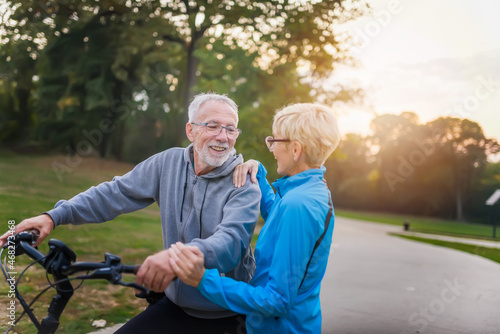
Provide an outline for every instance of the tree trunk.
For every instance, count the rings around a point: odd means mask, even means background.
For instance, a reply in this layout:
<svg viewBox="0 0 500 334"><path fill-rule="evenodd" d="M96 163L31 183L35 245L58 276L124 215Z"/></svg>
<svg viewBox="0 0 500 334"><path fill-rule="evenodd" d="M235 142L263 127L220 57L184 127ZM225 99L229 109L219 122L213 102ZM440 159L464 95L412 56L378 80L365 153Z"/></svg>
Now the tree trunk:
<svg viewBox="0 0 500 334"><path fill-rule="evenodd" d="M125 122L121 120L119 120L116 125L116 129L114 130L113 137L113 142L111 148L111 154L113 157L119 161L122 161L123 157L123 152L125 128Z"/></svg>
<svg viewBox="0 0 500 334"><path fill-rule="evenodd" d="M186 67L183 90L182 96L183 100L183 107L182 116L177 118L178 127L179 131L176 131L176 134L174 142L174 146L180 146L185 137L184 129L184 125L188 122L188 111L189 105L193 96L194 87L198 84L198 78L196 73L198 68L199 63L199 59L194 56L195 46L195 42L194 40L187 46L187 56Z"/></svg>

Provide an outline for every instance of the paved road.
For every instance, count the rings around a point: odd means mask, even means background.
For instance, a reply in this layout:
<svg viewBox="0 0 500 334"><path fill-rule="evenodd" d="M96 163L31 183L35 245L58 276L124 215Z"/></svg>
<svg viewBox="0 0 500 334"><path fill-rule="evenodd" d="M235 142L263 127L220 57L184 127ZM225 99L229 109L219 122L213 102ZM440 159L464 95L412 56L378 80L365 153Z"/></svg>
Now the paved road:
<svg viewBox="0 0 500 334"><path fill-rule="evenodd" d="M338 217L336 222L332 252L329 265L322 286L323 333L345 334L349 333L364 334L420 333L439 334L464 333L480 334L500 333L500 265L492 261L473 255L441 247L434 246L387 235L390 231L401 232L402 228L388 225L369 223Z"/></svg>
<svg viewBox="0 0 500 334"><path fill-rule="evenodd" d="M337 217L332 252L322 287L323 333L348 334L407 334L411 333L444 334L460 333L475 334L500 334L500 265L480 257L449 249L389 236L386 232L402 232L402 227L364 222L345 218ZM99 334L114 333L112 329L98 331Z"/></svg>

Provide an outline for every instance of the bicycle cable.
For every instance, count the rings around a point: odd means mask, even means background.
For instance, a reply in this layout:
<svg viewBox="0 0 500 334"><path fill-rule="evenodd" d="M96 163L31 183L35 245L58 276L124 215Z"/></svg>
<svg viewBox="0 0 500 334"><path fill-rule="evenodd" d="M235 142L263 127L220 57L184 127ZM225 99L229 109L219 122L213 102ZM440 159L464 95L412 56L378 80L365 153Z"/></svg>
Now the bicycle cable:
<svg viewBox="0 0 500 334"><path fill-rule="evenodd" d="M79 289L82 285L85 279L77 278L67 278L56 281L52 283L46 270L46 278L49 285L45 288L28 304L26 304L28 309L32 313L31 307L41 296L51 288L57 289L56 284L66 281L77 280L77 279L81 280L80 284L72 291ZM28 269L36 263L43 260L47 257L45 256L42 258L34 261L26 266L19 276L14 285L14 291L20 300L25 301L18 289L18 285L24 275ZM10 276L10 272L7 271L7 255L4 257L3 266L1 260L0 261L0 266L3 274L8 283L14 279ZM4 333L5 334L9 333L22 318L27 314L27 310L23 306L23 311L21 314L14 322ZM4 247L0 251L0 260L3 254ZM66 290L58 290L61 292L69 292Z"/></svg>
<svg viewBox="0 0 500 334"><path fill-rule="evenodd" d="M49 287L51 287L55 289L60 292L70 292L75 291L81 287L86 279L85 278L75 277L69 277L62 279L59 280L52 283L50 280L48 271L47 273L46 271L46 278L49 284ZM64 290L60 289L58 290L56 286L58 284L67 281L71 281L73 280L81 280L80 284L76 287L71 290ZM87 273L89 272L88 270Z"/></svg>
<svg viewBox="0 0 500 334"><path fill-rule="evenodd" d="M45 256L40 259L34 261L26 266L19 276L19 277L15 282L14 287L14 291L21 304L23 307L23 311L21 315L15 320L13 325L3 333L6 334L14 328L14 327L20 320L23 316L27 314L27 311L23 304L27 305L28 310L32 314L29 316L33 315L30 308L37 299L51 287L50 285L39 293L28 306L25 301L18 289L18 284L21 279L25 273L32 265L45 259L47 257ZM10 272L7 271L7 254L4 258L4 262L2 266L1 259L0 262L0 266L5 278L9 282L16 278L10 277ZM5 248L0 251L0 259L2 255Z"/></svg>
<svg viewBox="0 0 500 334"><path fill-rule="evenodd" d="M27 305L30 310L31 314L32 312L31 307L38 299L39 298L53 286L51 286L50 285L44 289L31 301L29 305ZM27 313L26 309L24 309L21 315L16 319L14 323L4 334L6 334L20 321L23 316L27 314Z"/></svg>

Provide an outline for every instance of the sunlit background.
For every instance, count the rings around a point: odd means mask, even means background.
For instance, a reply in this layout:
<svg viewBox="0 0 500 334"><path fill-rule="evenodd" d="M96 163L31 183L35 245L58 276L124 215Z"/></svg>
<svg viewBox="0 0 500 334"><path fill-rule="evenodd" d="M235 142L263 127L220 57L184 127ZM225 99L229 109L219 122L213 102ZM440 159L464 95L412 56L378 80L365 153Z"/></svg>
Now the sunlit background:
<svg viewBox="0 0 500 334"><path fill-rule="evenodd" d="M443 116L467 118L480 124L486 136L500 139L500 64L500 21L498 17L500 2L493 0L474 1L470 0L371 0L372 14L346 24L346 29L352 33L354 48L351 55L358 60L357 68L341 66L334 76L337 82L350 82L354 86L362 87L366 94L364 104L341 106L342 113L341 120L343 132L370 133L369 124L375 114L392 113L398 114L404 111L412 111L418 114L422 123Z"/></svg>
<svg viewBox="0 0 500 334"><path fill-rule="evenodd" d="M318 101L333 106L339 116L342 141L326 163L325 179L332 194L336 216L396 224L401 231L403 221L411 221L411 231L498 240L494 223L500 215L500 203L490 207L485 201L500 187L500 19L500 0L190 0L0 0L0 227L47 211L62 198L68 199L90 187L128 172L135 164L162 150L190 144L185 135L186 109L194 94L209 91L227 94L239 104L239 125L243 130L234 147L245 159L256 158L267 167L269 182L279 177L274 157L263 141L271 132L274 111L290 103ZM56 228L57 238L75 246L78 253L100 255L105 252L130 253L132 263L140 263L144 257L157 251L155 242L161 246L157 209L151 208L117 218L114 224L78 227L78 234L71 228ZM74 305L98 305L74 310L65 321L67 333L90 332L91 321L103 313L123 323L139 309L124 295L114 302L115 289L104 295L88 289ZM45 277L41 276L26 283L34 294ZM27 319L15 329L19 334L32 327ZM500 262L497 249L487 257ZM7 294L0 291L0 304L7 302ZM347 271L349 284L356 284L351 271ZM372 280L373 272L357 276ZM379 262L367 261L380 270ZM347 263L354 254L347 250ZM485 256L477 246L473 252Z"/></svg>

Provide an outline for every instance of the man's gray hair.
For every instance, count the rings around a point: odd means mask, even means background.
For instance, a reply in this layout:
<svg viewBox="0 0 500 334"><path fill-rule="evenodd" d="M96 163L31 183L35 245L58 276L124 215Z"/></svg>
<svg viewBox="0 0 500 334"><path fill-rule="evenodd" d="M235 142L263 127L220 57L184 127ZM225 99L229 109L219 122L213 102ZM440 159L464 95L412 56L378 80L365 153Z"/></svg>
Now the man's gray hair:
<svg viewBox="0 0 500 334"><path fill-rule="evenodd" d="M205 102L212 101L217 101L225 103L234 111L236 118L237 123L238 121L238 107L236 103L225 94L222 95L214 93L203 93L196 95L190 104L188 110L188 122L194 122L197 116L200 108Z"/></svg>

